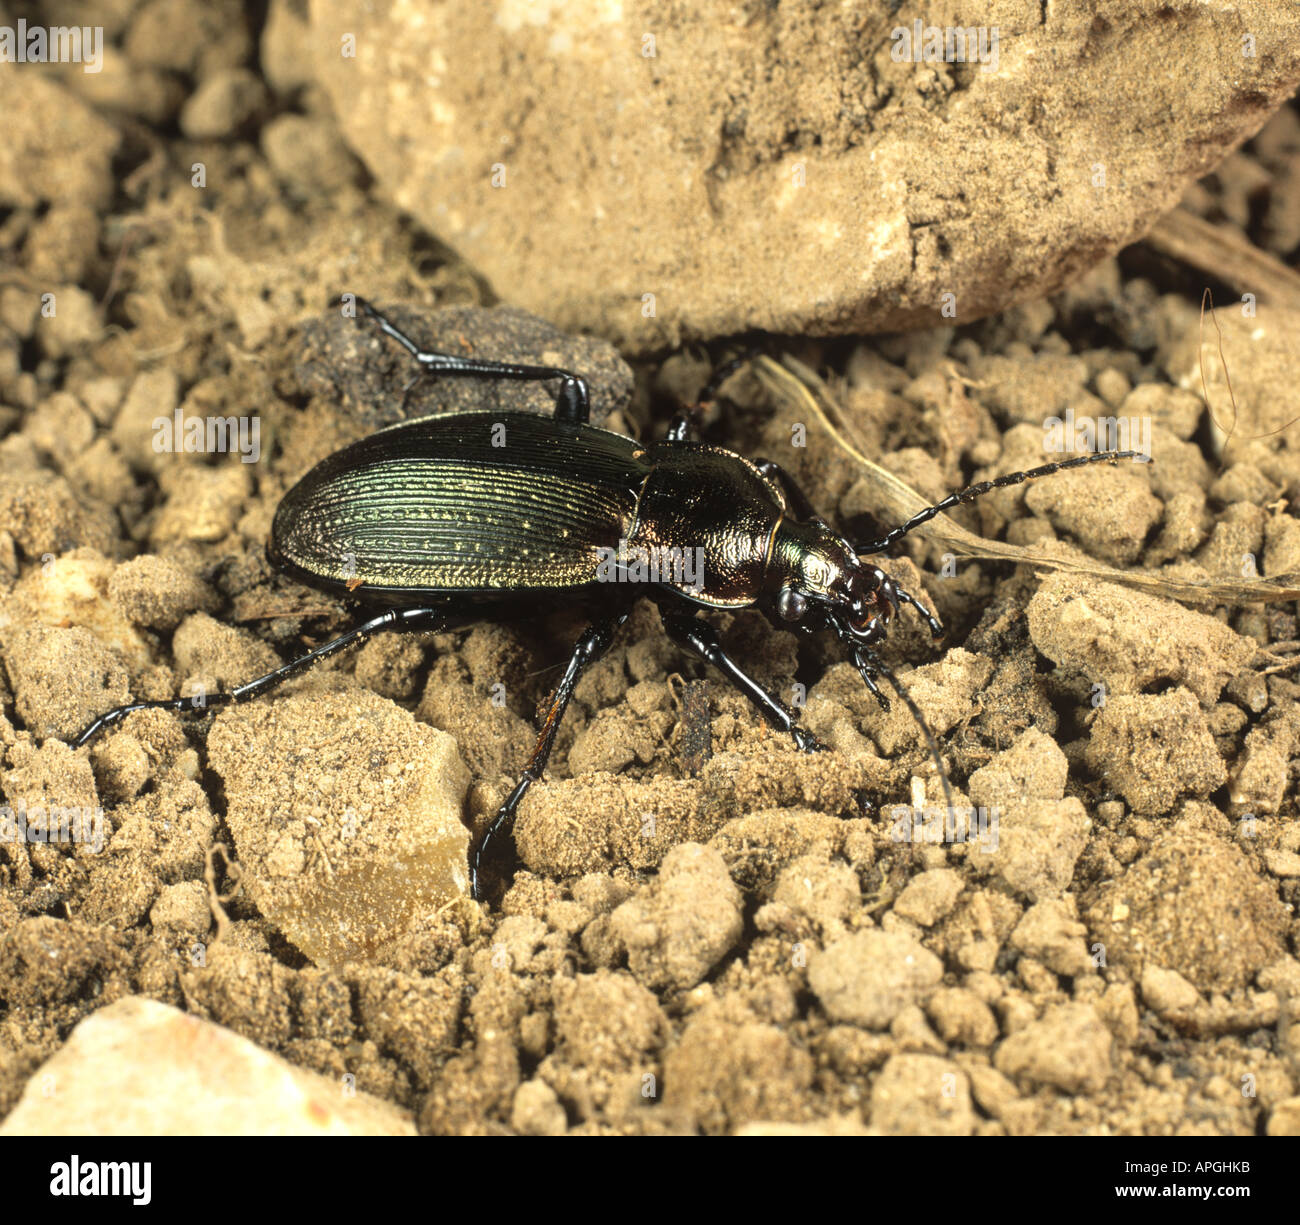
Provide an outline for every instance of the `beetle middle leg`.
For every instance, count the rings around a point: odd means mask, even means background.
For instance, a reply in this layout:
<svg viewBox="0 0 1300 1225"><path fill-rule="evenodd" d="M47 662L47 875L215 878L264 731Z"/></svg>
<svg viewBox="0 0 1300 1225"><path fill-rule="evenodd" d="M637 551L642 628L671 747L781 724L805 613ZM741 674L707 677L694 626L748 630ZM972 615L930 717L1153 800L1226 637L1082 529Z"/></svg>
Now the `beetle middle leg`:
<svg viewBox="0 0 1300 1225"><path fill-rule="evenodd" d="M554 414L557 419L578 424L587 424L590 414L590 400L588 384L583 377L559 368L464 357L422 350L418 344L399 329L365 299L357 297L356 302L366 317L373 321L382 333L402 345L419 365L419 373L404 389L407 394L419 379L429 375L452 375L478 377L501 380L536 381L561 380L556 397Z"/></svg>
<svg viewBox="0 0 1300 1225"><path fill-rule="evenodd" d="M827 747L811 733L797 723L787 708L750 676L725 651L713 626L693 615L661 606L661 616L666 631L673 640L699 658L717 668L765 717L774 726L790 735L799 749L806 752L824 751Z"/></svg>
<svg viewBox="0 0 1300 1225"><path fill-rule="evenodd" d="M763 351L760 346L753 346L716 367L703 387L695 404L683 407L673 416L664 439L670 442L682 442L698 431L700 414L703 407L716 399L719 389L741 366L752 360Z"/></svg>
<svg viewBox="0 0 1300 1225"><path fill-rule="evenodd" d="M198 699L194 697L142 701L120 706L103 714L79 734L72 747L79 748L103 731L116 725L130 714L140 710L159 709L187 713L242 703L260 696L316 663L351 646L365 641L375 633L386 630L438 629L446 620L445 612L431 607L389 609L272 671L227 691Z"/></svg>
<svg viewBox="0 0 1300 1225"><path fill-rule="evenodd" d="M497 812L472 858L470 874L472 897L482 901L481 870L493 842L507 838L512 830L518 807L532 783L540 778L549 760L562 719L582 673L607 652L617 631L627 619L630 611L625 611L591 624L575 643L564 673L554 691L533 752L517 784Z"/></svg>

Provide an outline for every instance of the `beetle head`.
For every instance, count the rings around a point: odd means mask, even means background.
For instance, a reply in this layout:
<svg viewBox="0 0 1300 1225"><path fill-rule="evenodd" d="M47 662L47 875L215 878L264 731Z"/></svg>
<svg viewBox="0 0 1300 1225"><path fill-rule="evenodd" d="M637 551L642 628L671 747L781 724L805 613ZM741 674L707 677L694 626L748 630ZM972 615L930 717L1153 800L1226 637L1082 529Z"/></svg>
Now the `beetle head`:
<svg viewBox="0 0 1300 1225"><path fill-rule="evenodd" d="M812 631L830 627L850 647L869 646L881 639L898 605L897 585L878 567L860 560L850 543L818 519L803 523L783 521L777 530L767 577L773 592L767 615L779 627Z"/></svg>

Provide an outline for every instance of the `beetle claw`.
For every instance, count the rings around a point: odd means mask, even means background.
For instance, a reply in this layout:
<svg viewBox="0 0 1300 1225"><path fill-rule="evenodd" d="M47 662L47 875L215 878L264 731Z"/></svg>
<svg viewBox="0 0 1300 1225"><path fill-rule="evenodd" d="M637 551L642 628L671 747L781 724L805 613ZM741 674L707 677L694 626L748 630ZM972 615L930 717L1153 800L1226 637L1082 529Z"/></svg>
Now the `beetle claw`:
<svg viewBox="0 0 1300 1225"><path fill-rule="evenodd" d="M796 725L791 727L791 733L799 750L806 753L829 752L830 748L812 733Z"/></svg>

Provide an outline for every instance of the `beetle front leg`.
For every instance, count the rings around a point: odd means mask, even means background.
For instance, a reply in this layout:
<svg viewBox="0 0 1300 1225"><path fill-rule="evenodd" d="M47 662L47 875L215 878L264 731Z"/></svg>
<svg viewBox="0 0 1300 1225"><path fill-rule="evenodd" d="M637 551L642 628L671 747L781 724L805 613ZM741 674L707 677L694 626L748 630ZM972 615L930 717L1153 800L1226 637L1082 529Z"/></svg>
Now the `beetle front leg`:
<svg viewBox="0 0 1300 1225"><path fill-rule="evenodd" d="M799 726L786 707L749 675L726 652L712 626L691 614L660 608L666 632L673 640L707 663L717 668L764 716L775 727L791 735L797 747L804 752L826 751L827 747L811 733Z"/></svg>
<svg viewBox="0 0 1300 1225"><path fill-rule="evenodd" d="M564 673L553 694L533 752L523 773L513 790L499 809L472 858L471 867L471 892L474 900L482 900L481 870L493 841L506 839L512 831L518 807L532 783L541 777L551 754L562 719L582 673L607 652L617 631L628 618L628 610L588 626L575 644Z"/></svg>

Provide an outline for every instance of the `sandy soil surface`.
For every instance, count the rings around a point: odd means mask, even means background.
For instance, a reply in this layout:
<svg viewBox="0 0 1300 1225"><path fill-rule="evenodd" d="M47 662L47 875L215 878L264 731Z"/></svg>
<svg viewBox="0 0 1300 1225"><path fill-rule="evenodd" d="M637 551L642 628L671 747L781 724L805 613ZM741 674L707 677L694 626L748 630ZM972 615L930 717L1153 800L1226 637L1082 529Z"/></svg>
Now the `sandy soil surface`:
<svg viewBox="0 0 1300 1225"><path fill-rule="evenodd" d="M832 749L802 756L713 674L674 649L645 601L579 688L548 770L520 811L520 869L481 906L464 896L464 857L523 767L535 718L583 621L572 609L423 636L379 636L253 705L224 712L142 713L78 751L69 742L93 717L128 699L216 693L343 631L355 612L272 572L263 550L276 503L317 460L378 426L436 407L547 407L538 390L422 384L404 407L402 355L331 307L342 291L365 293L428 343L478 355L564 363L591 377L598 421L650 438L735 345L662 353L628 367L610 345L492 305L481 281L374 193L310 85L253 39L240 23L220 23L191 45L149 28L122 35L143 70L102 98L82 82L32 85L9 115L31 174L7 181L0 232L0 788L10 812L103 814L96 837L0 841L0 1112L40 1128L38 1073L80 1023L126 996L144 996L214 1022L294 1065L382 1101L425 1134L751 1132L1293 1134L1300 1130L1299 825L1295 822L1300 470L1300 299L1289 286L1300 252L1300 112L1293 103L1185 198L1177 226L1101 265L1058 295L974 324L864 339L768 338L765 359L733 376L704 422L711 441L786 464L845 531L866 539L907 500L872 463L931 501L970 482L1044 463L1051 421L1131 420L1156 462L1092 467L995 493L953 514L944 539L916 534L884 564L944 620L941 642L905 609L883 651L936 732L952 787L977 815L955 830L923 819L943 795L915 723L900 704L883 713L830 641L803 644L750 611L713 617L728 644ZM243 454L158 449L159 425L242 417ZM199 110L181 82L238 70ZM1207 283L1219 312L1200 319Z"/></svg>

